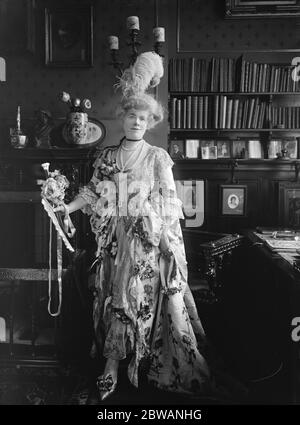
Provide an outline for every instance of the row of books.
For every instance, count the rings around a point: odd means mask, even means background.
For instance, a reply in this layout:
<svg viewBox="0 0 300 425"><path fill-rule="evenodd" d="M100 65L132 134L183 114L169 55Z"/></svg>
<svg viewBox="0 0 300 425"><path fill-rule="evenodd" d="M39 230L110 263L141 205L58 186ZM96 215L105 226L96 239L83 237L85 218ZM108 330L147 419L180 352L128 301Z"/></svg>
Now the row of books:
<svg viewBox="0 0 300 425"><path fill-rule="evenodd" d="M300 107L276 107L270 104L269 109L269 114L270 119L271 127L276 128L300 129Z"/></svg>
<svg viewBox="0 0 300 425"><path fill-rule="evenodd" d="M255 97L245 99L233 98L223 95L217 95L213 97L205 96L188 96L178 98L172 96L170 108L170 127L176 129L240 129L282 128L285 129L300 129L300 107L282 106L273 106Z"/></svg>
<svg viewBox="0 0 300 425"><path fill-rule="evenodd" d="M172 129L246 129L251 128L255 129L264 128L266 124L267 111L269 107L265 101L261 101L259 98L235 99L222 95L214 96L190 96L177 98L172 96L170 107L170 125Z"/></svg>
<svg viewBox="0 0 300 425"><path fill-rule="evenodd" d="M243 55L236 59L232 58L221 58L213 57L210 59L201 59L193 57L187 58L172 58L169 62L169 91L211 92L239 92L246 93L257 92L261 93L270 92L296 92L300 91L300 82L296 79L295 66L283 64L273 64L252 62L246 61Z"/></svg>

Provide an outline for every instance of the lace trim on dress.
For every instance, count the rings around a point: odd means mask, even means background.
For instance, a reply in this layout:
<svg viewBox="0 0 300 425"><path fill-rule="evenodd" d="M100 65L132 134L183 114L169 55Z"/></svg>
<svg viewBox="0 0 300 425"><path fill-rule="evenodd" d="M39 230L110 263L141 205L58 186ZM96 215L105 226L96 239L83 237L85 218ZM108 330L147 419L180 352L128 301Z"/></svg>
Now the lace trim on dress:
<svg viewBox="0 0 300 425"><path fill-rule="evenodd" d="M166 167L173 167L174 163L169 154L162 148L157 148L156 153L156 160L157 158L156 164L157 170L159 174L164 171Z"/></svg>
<svg viewBox="0 0 300 425"><path fill-rule="evenodd" d="M90 189L88 185L79 189L79 196L83 198L87 203L88 204L81 208L81 209L85 214L92 215L96 210L96 205L99 198L96 193L95 193Z"/></svg>

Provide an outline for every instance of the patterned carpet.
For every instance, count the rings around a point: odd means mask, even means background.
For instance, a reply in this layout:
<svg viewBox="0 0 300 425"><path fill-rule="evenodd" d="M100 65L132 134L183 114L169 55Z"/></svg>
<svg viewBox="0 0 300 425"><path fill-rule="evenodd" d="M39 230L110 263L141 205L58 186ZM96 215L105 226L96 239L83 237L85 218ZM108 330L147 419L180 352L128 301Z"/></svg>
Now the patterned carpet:
<svg viewBox="0 0 300 425"><path fill-rule="evenodd" d="M66 371L51 369L41 369L27 367L20 369L14 369L10 368L0 369L0 405L73 405L87 404L87 400L89 395L89 383L87 377L79 375L66 373Z"/></svg>
<svg viewBox="0 0 300 425"><path fill-rule="evenodd" d="M0 369L0 405L101 405L95 384L95 378L90 378L85 375L62 370L24 367L20 369ZM141 381L139 389L137 389L129 383L124 369L120 374L117 391L104 403L110 405L143 405L154 404L161 405L166 404L170 405L185 404L198 405L200 401L203 404L223 404L224 400L219 400L215 398L206 398L192 397L156 390Z"/></svg>

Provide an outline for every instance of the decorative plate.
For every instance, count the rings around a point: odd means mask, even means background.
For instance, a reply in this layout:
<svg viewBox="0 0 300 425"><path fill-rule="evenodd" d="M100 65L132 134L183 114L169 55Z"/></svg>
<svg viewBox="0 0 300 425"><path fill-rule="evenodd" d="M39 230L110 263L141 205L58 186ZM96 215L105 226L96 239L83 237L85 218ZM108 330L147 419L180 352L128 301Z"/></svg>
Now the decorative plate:
<svg viewBox="0 0 300 425"><path fill-rule="evenodd" d="M77 143L71 143L68 137L67 132L67 123L63 124L62 129L62 135L65 142L70 146L77 148L89 148L96 145L100 144L104 139L106 134L106 130L104 124L96 119L89 117L87 127L87 135L85 139Z"/></svg>

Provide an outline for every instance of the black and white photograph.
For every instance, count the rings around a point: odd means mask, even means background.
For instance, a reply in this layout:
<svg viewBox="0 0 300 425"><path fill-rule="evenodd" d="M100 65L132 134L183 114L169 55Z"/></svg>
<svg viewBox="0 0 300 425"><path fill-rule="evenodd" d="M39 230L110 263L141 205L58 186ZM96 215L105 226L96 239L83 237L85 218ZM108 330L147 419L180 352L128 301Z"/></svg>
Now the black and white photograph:
<svg viewBox="0 0 300 425"><path fill-rule="evenodd" d="M186 139L185 144L186 158L192 159L196 159L199 158L199 153L200 141L197 139Z"/></svg>
<svg viewBox="0 0 300 425"><path fill-rule="evenodd" d="M231 156L231 142L227 140L221 140L217 141L217 157L220 158L230 158Z"/></svg>
<svg viewBox="0 0 300 425"><path fill-rule="evenodd" d="M247 142L244 140L233 140L232 143L232 156L233 158L242 159L246 159L248 151L247 150Z"/></svg>
<svg viewBox="0 0 300 425"><path fill-rule="evenodd" d="M171 140L170 142L169 149L169 153L172 159L175 160L181 159L185 159L185 141L183 140Z"/></svg>
<svg viewBox="0 0 300 425"><path fill-rule="evenodd" d="M300 406L300 15L300 0L99 0L0 0L0 406L10 406L9 421L28 419L18 413L18 406L67 406L69 423L82 416L86 424L103 421L137 423L147 420L213 423L246 419L265 422L287 422L287 412L280 418L281 409L291 405ZM29 422L47 417L46 409L32 407ZM62 416L53 408L51 421L57 422ZM257 408L268 405L266 418ZM93 406L88 410L72 406Z"/></svg>
<svg viewBox="0 0 300 425"><path fill-rule="evenodd" d="M221 214L225 216L245 216L246 214L247 189L247 186L241 185L220 185L220 194Z"/></svg>
<svg viewBox="0 0 300 425"><path fill-rule="evenodd" d="M217 157L217 146L215 141L213 140L202 140L200 141L201 153L201 158L204 159L216 159Z"/></svg>

